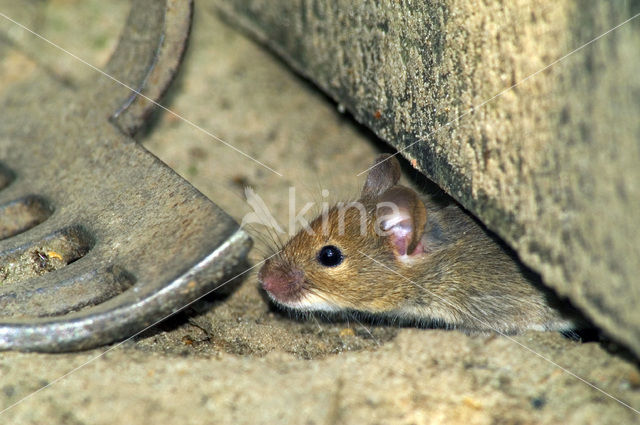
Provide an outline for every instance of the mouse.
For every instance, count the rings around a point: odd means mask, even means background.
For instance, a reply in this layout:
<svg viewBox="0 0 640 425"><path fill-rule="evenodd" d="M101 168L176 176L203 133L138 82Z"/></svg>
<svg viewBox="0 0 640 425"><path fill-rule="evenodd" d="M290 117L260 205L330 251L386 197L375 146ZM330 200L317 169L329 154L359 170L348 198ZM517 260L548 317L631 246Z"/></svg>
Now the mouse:
<svg viewBox="0 0 640 425"><path fill-rule="evenodd" d="M357 201L340 202L325 210L284 244L279 252L265 261L258 273L258 282L273 303L282 308L296 312L361 313L366 316L410 323L426 327L454 328L469 332L493 332L515 334L529 330L569 332L579 326L575 314L563 307L559 297L543 285L538 275L526 268L518 259L515 253L453 200L443 203L400 183L401 167L394 155L382 154L376 158Z"/></svg>

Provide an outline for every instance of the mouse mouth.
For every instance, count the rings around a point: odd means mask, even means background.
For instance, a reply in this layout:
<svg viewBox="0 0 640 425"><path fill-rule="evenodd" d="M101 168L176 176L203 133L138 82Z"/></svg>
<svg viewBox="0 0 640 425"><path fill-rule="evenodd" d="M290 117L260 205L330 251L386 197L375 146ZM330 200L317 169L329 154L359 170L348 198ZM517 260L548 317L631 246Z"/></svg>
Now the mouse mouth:
<svg viewBox="0 0 640 425"><path fill-rule="evenodd" d="M300 298L304 281L304 274L301 270L277 266L267 263L260 271L258 275L258 280L261 286L273 300L280 302L285 302L294 301Z"/></svg>
<svg viewBox="0 0 640 425"><path fill-rule="evenodd" d="M279 306L299 311L337 311L338 307L328 302L322 297L306 289L304 281L300 284L290 282L285 285L279 285L275 284L268 279L260 279L260 284L272 301Z"/></svg>
<svg viewBox="0 0 640 425"><path fill-rule="evenodd" d="M338 310L338 306L328 302L325 298L308 289L310 285L305 279L304 272L299 269L291 267L283 267L277 264L267 263L260 271L258 275L258 281L269 297L276 305L289 309L300 311L334 311Z"/></svg>
<svg viewBox="0 0 640 425"><path fill-rule="evenodd" d="M318 311L331 312L335 312L339 310L339 307L326 301L325 299L315 294L305 291L300 291L299 296L295 299L281 300L283 299L278 298L267 290L267 293L272 301L279 306L296 311L307 312L314 312Z"/></svg>

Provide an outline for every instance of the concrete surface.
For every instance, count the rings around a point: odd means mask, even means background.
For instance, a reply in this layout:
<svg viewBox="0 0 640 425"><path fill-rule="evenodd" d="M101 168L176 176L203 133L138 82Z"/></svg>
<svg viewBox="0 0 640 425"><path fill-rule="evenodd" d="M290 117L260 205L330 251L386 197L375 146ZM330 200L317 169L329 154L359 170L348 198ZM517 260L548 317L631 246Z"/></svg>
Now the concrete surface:
<svg viewBox="0 0 640 425"><path fill-rule="evenodd" d="M596 2L568 0L550 2L535 0L469 2L464 0L424 2L363 0L357 1L291 0L219 0L218 5L228 19L268 45L379 136L402 151L403 155L514 247L525 263L541 273L546 283L571 300L604 329L640 354L640 217L637 209L640 204L640 142L640 79L637 71L640 64L640 16L585 47L588 43L640 12L638 1Z"/></svg>
<svg viewBox="0 0 640 425"><path fill-rule="evenodd" d="M634 408L640 410L640 375L637 364L615 345L595 342L582 343L569 340L556 333L530 333L511 339L495 336L470 336L454 331L399 328L355 321L295 320L271 310L259 293L254 270L228 295L210 298L188 312L123 345L73 354L49 355L0 352L0 410L29 397L0 415L2 424L111 424L115 423L252 424L376 424L619 424L637 422L639 414L559 368L564 368ZM250 210L242 198L242 185L251 184L281 223L286 223L289 186L295 185L299 209L308 199L318 201L321 187L331 190L330 199L357 194L363 180L354 174L366 168L383 144L344 115L313 87L296 77L270 54L218 19L213 4L197 1L193 36L184 67L165 103L181 115L282 173L282 178L165 112L139 137L143 144L239 221ZM67 0L47 3L40 29L59 44L76 46L101 34L117 35L119 19L126 17L126 8L117 8L111 3ZM0 90L31 72L44 72L41 65L17 48L6 48L0 63ZM43 52L40 58L53 69L67 69L67 58L38 43L32 49ZM78 47L84 58L97 63L107 58L111 38L100 47ZM255 263L263 258L264 244L258 243L251 257ZM51 28L51 19L63 17L67 25ZM86 16L105 16L94 26ZM98 78L90 73L77 78ZM11 27L2 22L2 32Z"/></svg>

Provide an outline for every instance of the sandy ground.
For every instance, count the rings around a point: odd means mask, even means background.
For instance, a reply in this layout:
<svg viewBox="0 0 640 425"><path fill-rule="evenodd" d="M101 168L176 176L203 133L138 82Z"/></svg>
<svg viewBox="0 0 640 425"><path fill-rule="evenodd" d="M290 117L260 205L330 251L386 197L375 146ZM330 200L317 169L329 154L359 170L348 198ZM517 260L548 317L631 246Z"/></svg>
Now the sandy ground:
<svg viewBox="0 0 640 425"><path fill-rule="evenodd" d="M530 333L509 339L495 335L470 336L454 331L397 328L356 321L294 320L271 309L258 290L255 271L227 296L213 297L124 345L71 354L52 355L0 352L0 410L1 424L112 424L293 423L297 424L400 423L530 424L638 423L638 414L624 404L640 409L640 374L636 365L617 349L597 342L577 343L555 333ZM289 188L295 186L298 211L306 201L320 202L321 188L329 189L331 200L356 194L363 181L354 174L367 167L376 153L387 148L357 125L311 85L301 80L268 52L219 20L212 4L198 2L190 47L179 77L163 104L282 174L281 177L167 113L158 113L138 139L142 144L239 221L250 210L243 200L243 186L252 186L286 229ZM35 21L46 35L96 63L105 62L127 9L119 2L105 6L95 2L54 1L46 5L40 21ZM0 76L5 85L24 77L22 72L44 66L70 78L95 78L88 69L46 46L32 43L26 35L14 33L15 46L3 46ZM250 258L253 263L261 260L266 246L258 240ZM80 30L90 19L105 14L97 26ZM3 22L0 30L12 28Z"/></svg>

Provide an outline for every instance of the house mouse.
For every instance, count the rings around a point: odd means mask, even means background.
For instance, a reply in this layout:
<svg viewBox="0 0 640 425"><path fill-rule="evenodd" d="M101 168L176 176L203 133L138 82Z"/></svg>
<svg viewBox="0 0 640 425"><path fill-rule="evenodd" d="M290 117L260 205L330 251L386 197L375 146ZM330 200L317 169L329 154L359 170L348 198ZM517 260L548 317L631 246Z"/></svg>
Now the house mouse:
<svg viewBox="0 0 640 425"><path fill-rule="evenodd" d="M428 326L455 328L470 332L494 331L511 334L529 330L548 330L569 331L577 325L573 316L558 309L560 303L553 293L541 285L536 276L521 265L513 253L455 203L445 205L398 183L401 176L400 166L395 157L385 154L379 156L370 170L358 201L337 204L312 221L307 229L302 229L284 245L279 253L265 262L257 276L261 286L276 304L295 311L355 312Z"/></svg>

